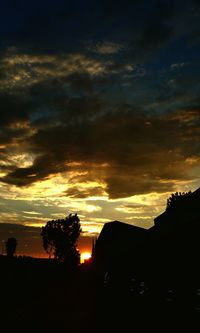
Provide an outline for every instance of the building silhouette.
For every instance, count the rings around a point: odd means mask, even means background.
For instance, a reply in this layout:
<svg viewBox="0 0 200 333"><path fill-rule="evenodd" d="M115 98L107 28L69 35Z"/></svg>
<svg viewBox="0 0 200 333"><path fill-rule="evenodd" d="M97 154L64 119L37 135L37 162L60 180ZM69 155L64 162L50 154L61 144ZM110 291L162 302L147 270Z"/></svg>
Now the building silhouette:
<svg viewBox="0 0 200 333"><path fill-rule="evenodd" d="M154 219L154 226L148 229L141 228L118 221L109 222L105 224L96 242L93 253L93 259L97 274L101 280L111 275L118 280L119 284L124 283L125 279L128 281L133 278L145 283L152 288L157 289L160 294L162 289L164 291L173 289L180 293L189 294L200 287L200 280L199 265L200 253L199 249L200 239L200 189L197 190L183 197L174 205L166 210Z"/></svg>

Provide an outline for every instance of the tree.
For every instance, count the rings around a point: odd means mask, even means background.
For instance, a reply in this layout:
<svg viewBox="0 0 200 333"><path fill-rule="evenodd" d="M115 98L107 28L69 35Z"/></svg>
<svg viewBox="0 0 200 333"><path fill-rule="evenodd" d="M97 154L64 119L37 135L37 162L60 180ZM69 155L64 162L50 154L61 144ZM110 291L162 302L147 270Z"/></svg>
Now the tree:
<svg viewBox="0 0 200 333"><path fill-rule="evenodd" d="M190 196L192 192L190 191L188 192L180 192L172 193L170 197L167 199L167 203L166 210L171 209L175 207L177 207L177 205L182 204L189 198L190 198Z"/></svg>
<svg viewBox="0 0 200 333"><path fill-rule="evenodd" d="M47 223L42 229L41 235L43 240L43 248L48 254L51 259L52 255L56 260L61 261L65 261L71 266L77 265L80 261L80 254L77 248L77 242L81 232L81 228L80 221L77 214L69 214L65 219L61 219L49 221Z"/></svg>
<svg viewBox="0 0 200 333"><path fill-rule="evenodd" d="M6 249L6 253L8 257L13 257L15 252L16 252L17 242L16 238L12 237L10 239L9 237L5 243Z"/></svg>

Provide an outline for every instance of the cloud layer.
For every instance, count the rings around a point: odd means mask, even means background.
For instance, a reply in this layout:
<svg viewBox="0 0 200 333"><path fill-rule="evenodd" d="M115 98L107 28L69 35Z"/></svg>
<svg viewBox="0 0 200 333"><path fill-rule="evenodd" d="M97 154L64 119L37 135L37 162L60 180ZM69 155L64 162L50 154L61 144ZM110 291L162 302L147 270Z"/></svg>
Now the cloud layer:
<svg viewBox="0 0 200 333"><path fill-rule="evenodd" d="M155 207L150 213L143 201L141 211L135 210L134 206L142 195L150 201L151 195L159 195L156 201L161 210L164 206L167 195L173 191L194 189L199 186L199 170L200 94L199 31L200 5L198 1L124 1L108 1L89 1L84 5L82 1L68 2L58 1L55 9L55 1L16 2L7 0L2 7L0 25L1 46L0 51L0 149L1 221L4 222L6 218L15 223L21 218L21 223L43 223L54 214L64 214L67 209L80 211L86 232L98 233L104 221L115 219L127 220L131 223L150 225L158 212ZM42 214L28 216L24 211Z"/></svg>

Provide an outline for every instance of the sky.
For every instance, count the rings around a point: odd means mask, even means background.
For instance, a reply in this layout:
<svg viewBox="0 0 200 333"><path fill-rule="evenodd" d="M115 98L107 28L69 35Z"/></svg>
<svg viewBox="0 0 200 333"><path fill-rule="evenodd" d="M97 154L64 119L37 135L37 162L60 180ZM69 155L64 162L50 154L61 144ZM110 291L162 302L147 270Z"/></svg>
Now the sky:
<svg viewBox="0 0 200 333"><path fill-rule="evenodd" d="M97 236L106 222L116 220L146 228L153 226L155 217L165 210L167 198L174 192L194 190L200 187L200 32L200 0L123 0L79 1L45 0L41 1L1 0L0 23L0 252L3 252L5 238L11 235L18 239L18 253L42 256L40 229L49 220L63 218L70 213L78 213L83 231L79 244L81 249L90 249L92 237Z"/></svg>

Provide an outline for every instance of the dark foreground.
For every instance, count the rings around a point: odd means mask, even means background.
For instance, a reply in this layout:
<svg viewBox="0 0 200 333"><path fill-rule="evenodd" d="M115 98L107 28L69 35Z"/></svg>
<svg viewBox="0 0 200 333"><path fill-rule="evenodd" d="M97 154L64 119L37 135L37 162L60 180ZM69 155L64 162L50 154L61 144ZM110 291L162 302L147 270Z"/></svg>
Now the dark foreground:
<svg viewBox="0 0 200 333"><path fill-rule="evenodd" d="M31 259L15 259L10 261L5 258L0 258L0 267L1 271L0 278L0 307L2 332L22 331L31 332L80 332L148 332L171 332L175 331L200 332L200 313L198 309L198 298L191 299L184 292L176 299L168 295L164 297L157 291L153 293L148 291L124 288L120 285L116 286L112 285L105 286L97 281L90 265L82 265L80 269L72 272L66 269L61 265Z"/></svg>

